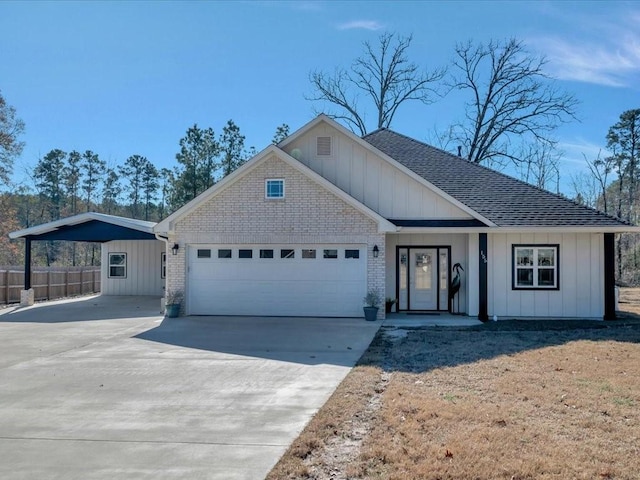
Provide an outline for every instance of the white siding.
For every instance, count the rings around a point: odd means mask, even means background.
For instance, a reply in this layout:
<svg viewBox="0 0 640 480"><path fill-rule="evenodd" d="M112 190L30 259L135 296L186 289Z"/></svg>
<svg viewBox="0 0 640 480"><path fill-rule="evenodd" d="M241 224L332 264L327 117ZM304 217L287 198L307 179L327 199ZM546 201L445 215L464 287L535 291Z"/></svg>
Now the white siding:
<svg viewBox="0 0 640 480"><path fill-rule="evenodd" d="M385 258L386 264L386 297L396 298L396 246L438 246L442 247L451 246L451 255L450 264L460 263L464 270L461 274L462 278L461 287L459 292L460 306L460 312L467 312L467 300L469 267L469 263L467 254L468 250L468 234L388 234L386 238L386 254ZM456 310L458 306L458 301L456 296Z"/></svg>
<svg viewBox="0 0 640 480"><path fill-rule="evenodd" d="M472 217L467 213L420 183L327 124L321 123L284 148L290 155L294 149L298 150L293 156L362 203L386 218L415 219L468 219ZM316 140L317 136L331 136L333 144L333 155L329 157L317 157L316 152Z"/></svg>
<svg viewBox="0 0 640 480"><path fill-rule="evenodd" d="M549 317L600 318L604 315L604 278L603 235L594 233L538 233L534 234L489 234L488 309L489 317L496 315L501 318L518 317ZM559 244L559 290L538 291L534 290L512 290L512 244Z"/></svg>
<svg viewBox="0 0 640 480"><path fill-rule="evenodd" d="M101 260L102 264L101 281L102 295L144 295L163 296L164 281L161 277L161 255L165 250L165 243L157 240L118 240L102 244ZM108 253L127 253L127 278L108 278Z"/></svg>

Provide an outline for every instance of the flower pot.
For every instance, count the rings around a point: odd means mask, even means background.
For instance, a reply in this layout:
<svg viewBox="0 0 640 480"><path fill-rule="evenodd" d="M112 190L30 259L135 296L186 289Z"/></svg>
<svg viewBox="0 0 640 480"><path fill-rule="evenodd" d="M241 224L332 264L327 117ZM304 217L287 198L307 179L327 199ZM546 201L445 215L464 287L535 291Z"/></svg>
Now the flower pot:
<svg viewBox="0 0 640 480"><path fill-rule="evenodd" d="M385 310L386 314L392 313L393 305L396 303L394 302L386 302L385 305Z"/></svg>
<svg viewBox="0 0 640 480"><path fill-rule="evenodd" d="M174 318L179 316L180 310L180 304L167 304L166 307L166 316L170 318Z"/></svg>
<svg viewBox="0 0 640 480"><path fill-rule="evenodd" d="M363 307L365 319L367 321L375 321L377 317L378 309L378 307L372 307L368 306L370 307Z"/></svg>

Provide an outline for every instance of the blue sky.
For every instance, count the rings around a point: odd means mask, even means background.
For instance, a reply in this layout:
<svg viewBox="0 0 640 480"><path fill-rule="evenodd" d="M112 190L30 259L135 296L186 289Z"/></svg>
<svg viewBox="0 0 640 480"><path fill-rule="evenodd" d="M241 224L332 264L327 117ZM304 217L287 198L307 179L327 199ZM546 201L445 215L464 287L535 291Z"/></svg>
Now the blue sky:
<svg viewBox="0 0 640 480"><path fill-rule="evenodd" d="M267 147L278 125L288 123L293 131L314 117L313 105L303 97L311 92L308 76L312 69L331 71L337 66L346 66L362 52L362 41L375 41L384 30L404 35L413 34L411 59L428 68L443 66L451 59L456 42L519 38L534 52L548 56L548 72L558 78L559 85L579 98L578 121L562 126L557 135L564 153L562 183L568 182L569 173L583 169L583 154L593 158L603 146L606 132L624 110L640 107L640 2L382 2L301 1L297 2L55 2L1 1L0 6L0 91L26 123L25 150L15 166L15 182L22 182L41 156L56 147L66 151L91 149L112 165L134 154L144 155L159 167L173 167L180 138L193 123L220 132L228 119L233 119L246 137L247 146ZM450 96L430 106L412 105L398 110L392 129L421 140L428 140L434 129L443 129L464 115L461 100Z"/></svg>

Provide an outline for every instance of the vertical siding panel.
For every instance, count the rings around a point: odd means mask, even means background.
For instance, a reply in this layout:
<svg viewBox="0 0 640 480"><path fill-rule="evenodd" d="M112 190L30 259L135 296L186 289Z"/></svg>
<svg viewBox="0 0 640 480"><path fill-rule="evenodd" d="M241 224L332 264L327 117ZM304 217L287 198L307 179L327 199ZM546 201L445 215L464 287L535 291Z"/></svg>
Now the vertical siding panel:
<svg viewBox="0 0 640 480"><path fill-rule="evenodd" d="M422 197L421 201L422 205L422 215L427 218L432 218L436 216L437 208L437 199L433 197L431 193L427 190L425 188L422 192Z"/></svg>
<svg viewBox="0 0 640 480"><path fill-rule="evenodd" d="M407 190L407 197L406 216L410 218L421 218L422 202L422 188L414 182L410 181L409 186Z"/></svg>
<svg viewBox="0 0 640 480"><path fill-rule="evenodd" d="M365 159L362 151L358 150L354 154L352 162L350 191L348 193L358 200L364 203L364 171Z"/></svg>
<svg viewBox="0 0 640 480"><path fill-rule="evenodd" d="M394 218L403 217L407 217L408 196L407 193L408 186L407 177L399 172L394 176L393 193L393 210L392 214Z"/></svg>
<svg viewBox="0 0 640 480"><path fill-rule="evenodd" d="M576 313L578 317L589 318L590 306L591 284L592 283L591 274L591 265L590 258L591 254L590 243L590 234L578 234L576 240L576 252L577 256L576 269L576 275L578 280L577 295L577 309Z"/></svg>
<svg viewBox="0 0 640 480"><path fill-rule="evenodd" d="M164 248L164 243L156 240L129 240L125 241L114 241L103 244L101 257L103 265L101 275L103 282L102 293L106 295L161 295L163 282L160 276L160 256ZM127 279L108 279L108 253L123 253L127 253Z"/></svg>
<svg viewBox="0 0 640 480"><path fill-rule="evenodd" d="M354 155L354 148L351 148L343 155L337 160L336 165L336 185L342 190L347 192L349 191L351 171L351 167Z"/></svg>
<svg viewBox="0 0 640 480"><path fill-rule="evenodd" d="M549 292L548 291L549 299L548 315L552 317L561 317L563 314L563 289L562 280L560 277L560 290L556 290ZM563 251L564 251L562 234L549 234L548 239L548 243L553 244L559 244L559 253L560 261L563 262ZM562 275L562 266L559 264L560 271L560 275Z"/></svg>
<svg viewBox="0 0 640 480"><path fill-rule="evenodd" d="M374 210L378 211L378 204L380 185L380 165L378 160L366 155L364 163L364 203Z"/></svg>
<svg viewBox="0 0 640 480"><path fill-rule="evenodd" d="M396 173L396 171L387 165L383 165L380 172L380 180L378 188L378 192L379 198L376 212L377 211L383 216L387 218L393 218L393 213L392 207L393 203L393 191L391 187L392 183L392 179Z"/></svg>
<svg viewBox="0 0 640 480"><path fill-rule="evenodd" d="M561 261L561 279L560 288L563 293L563 316L568 317L573 317L577 316L577 304L576 306L578 292L577 265L577 253L576 234L563 234L563 242L560 255Z"/></svg>
<svg viewBox="0 0 640 480"><path fill-rule="evenodd" d="M506 303L506 314L511 317L522 316L521 307L521 291L516 292L512 288L512 278L513 274L512 261L512 245L515 244L521 243L521 236L518 234L509 234L505 236L505 243L501 253L505 258L505 264L501 273L504 277L504 283Z"/></svg>
<svg viewBox="0 0 640 480"><path fill-rule="evenodd" d="M489 246L488 269L489 273L488 278L489 297L493 299L494 311L488 314L503 316L509 314L509 306L507 298L508 287L505 272L507 268L506 263L507 256L505 254L507 247L507 236L503 234L491 235Z"/></svg>
<svg viewBox="0 0 640 480"><path fill-rule="evenodd" d="M594 317L602 318L604 314L604 257L603 251L604 247L603 243L604 239L603 234L591 234L591 255L590 259L591 273L590 277L591 305L591 316Z"/></svg>

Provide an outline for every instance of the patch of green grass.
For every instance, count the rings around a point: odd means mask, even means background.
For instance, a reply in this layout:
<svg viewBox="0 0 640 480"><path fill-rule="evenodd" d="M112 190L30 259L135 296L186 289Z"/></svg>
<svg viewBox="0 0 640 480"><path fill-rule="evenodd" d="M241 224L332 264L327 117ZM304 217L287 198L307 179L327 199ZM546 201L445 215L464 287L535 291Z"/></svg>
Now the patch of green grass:
<svg viewBox="0 0 640 480"><path fill-rule="evenodd" d="M612 401L613 401L613 403L619 406L634 407L636 403L633 399L626 397L614 397Z"/></svg>

